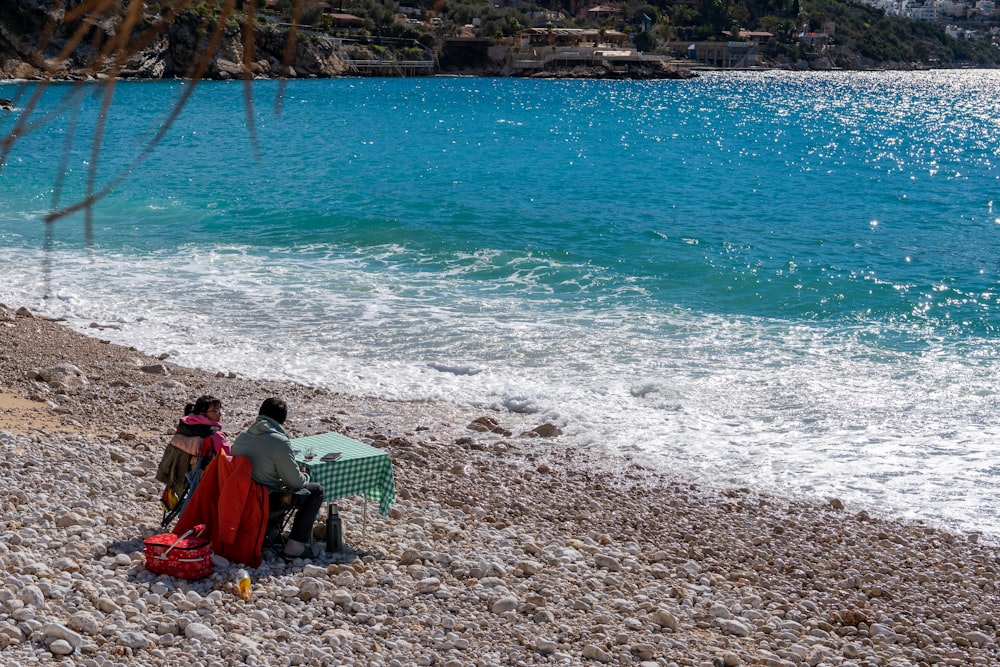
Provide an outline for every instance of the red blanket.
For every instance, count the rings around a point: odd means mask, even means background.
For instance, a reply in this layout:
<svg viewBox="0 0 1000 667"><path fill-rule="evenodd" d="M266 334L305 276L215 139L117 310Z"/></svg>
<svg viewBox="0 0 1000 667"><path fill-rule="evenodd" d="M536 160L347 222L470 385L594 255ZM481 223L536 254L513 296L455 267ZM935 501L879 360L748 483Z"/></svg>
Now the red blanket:
<svg viewBox="0 0 1000 667"><path fill-rule="evenodd" d="M187 504L174 529L174 533L181 534L198 524L205 523L213 552L232 561L255 567L260 565L262 546L266 530L268 511L268 494L265 487L251 479L252 465L250 459L241 456L231 457L220 454L213 459L204 472L201 480Z"/></svg>

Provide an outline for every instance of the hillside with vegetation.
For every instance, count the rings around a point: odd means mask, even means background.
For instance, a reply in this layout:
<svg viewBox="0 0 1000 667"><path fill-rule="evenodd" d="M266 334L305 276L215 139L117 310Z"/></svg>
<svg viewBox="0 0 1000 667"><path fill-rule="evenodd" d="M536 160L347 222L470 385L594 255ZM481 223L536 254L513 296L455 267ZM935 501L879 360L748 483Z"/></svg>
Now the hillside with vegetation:
<svg viewBox="0 0 1000 667"><path fill-rule="evenodd" d="M219 0L150 0L140 11L105 0L81 1L23 0L0 3L0 76L7 78L74 78L111 73L126 78L200 77L223 78L290 76L325 77L356 73L350 63L389 59L446 64L449 71L498 75L484 57L490 45L513 44L514 36L524 28L584 28L601 33L625 33L639 51L684 61L688 44L757 40L758 66L804 69L860 69L938 67L988 67L1000 64L1000 50L996 43L1000 19L976 21L960 40L946 34L944 24L892 17L866 4L844 0L623 0L595 7L576 0L544 0L539 4L521 0L332 0L334 4L309 0L274 0L261 9L243 0L232 6Z"/></svg>
<svg viewBox="0 0 1000 667"><path fill-rule="evenodd" d="M837 28L832 46L835 53L852 54L876 63L919 63L929 66L994 66L1000 62L1000 51L990 39L973 40L948 37L942 24L887 16L880 10L864 5L837 0L806 0L803 4L803 16L810 26L822 26L825 21L832 21ZM985 33L989 23L976 23L971 25Z"/></svg>

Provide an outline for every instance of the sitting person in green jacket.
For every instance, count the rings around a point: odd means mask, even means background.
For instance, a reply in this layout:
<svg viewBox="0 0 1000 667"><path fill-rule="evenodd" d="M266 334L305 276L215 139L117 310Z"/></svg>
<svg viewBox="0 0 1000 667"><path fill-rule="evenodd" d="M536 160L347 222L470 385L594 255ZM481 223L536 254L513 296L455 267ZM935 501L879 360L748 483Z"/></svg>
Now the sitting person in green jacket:
<svg viewBox="0 0 1000 667"><path fill-rule="evenodd" d="M297 509L284 551L286 557L317 558L321 550L311 544L312 529L323 500L323 492L320 485L309 481L308 473L300 469L295 459L288 434L283 427L287 414L287 405L281 398L272 397L264 400L255 423L238 435L232 445L232 456L247 456L252 462L252 479L269 488L270 511L274 511L280 504ZM307 490L308 494L294 494L301 489Z"/></svg>

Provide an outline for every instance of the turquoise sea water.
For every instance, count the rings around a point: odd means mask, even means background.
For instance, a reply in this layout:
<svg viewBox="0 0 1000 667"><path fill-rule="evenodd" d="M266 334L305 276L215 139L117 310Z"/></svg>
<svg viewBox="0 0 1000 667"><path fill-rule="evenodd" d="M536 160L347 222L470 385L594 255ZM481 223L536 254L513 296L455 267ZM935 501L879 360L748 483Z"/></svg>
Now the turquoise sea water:
<svg viewBox="0 0 1000 667"><path fill-rule="evenodd" d="M81 330L91 322L116 325L100 334L201 367L322 384L349 393L403 399L434 399L534 413L563 427L568 447L596 447L709 484L746 486L801 497L843 499L849 506L1000 536L1000 469L998 395L1000 295L1000 73L979 70L911 73L731 73L680 82L545 81L463 78L298 81L254 83L251 133L241 84L204 82L155 150L94 207L91 246L80 214L55 222L47 254L44 215L85 192L101 88L53 86L31 117L43 122L18 139L0 176L0 248L4 254L0 300L67 318ZM113 181L158 131L187 83L119 83L96 158L98 187ZM0 92L25 107L31 91L8 84ZM0 115L4 135L20 115Z"/></svg>

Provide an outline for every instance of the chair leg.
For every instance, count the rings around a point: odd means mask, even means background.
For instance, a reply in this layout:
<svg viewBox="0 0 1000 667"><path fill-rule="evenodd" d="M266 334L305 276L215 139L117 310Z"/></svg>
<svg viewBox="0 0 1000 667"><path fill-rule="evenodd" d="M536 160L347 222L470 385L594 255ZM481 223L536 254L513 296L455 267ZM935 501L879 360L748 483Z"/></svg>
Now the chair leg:
<svg viewBox="0 0 1000 667"><path fill-rule="evenodd" d="M280 527L269 527L264 539L264 547L280 550L284 548L284 536Z"/></svg>
<svg viewBox="0 0 1000 667"><path fill-rule="evenodd" d="M264 542L265 546L269 546L275 550L282 551L287 543L286 534L290 520L294 513L294 508L286 507L269 515L268 522L268 526Z"/></svg>

